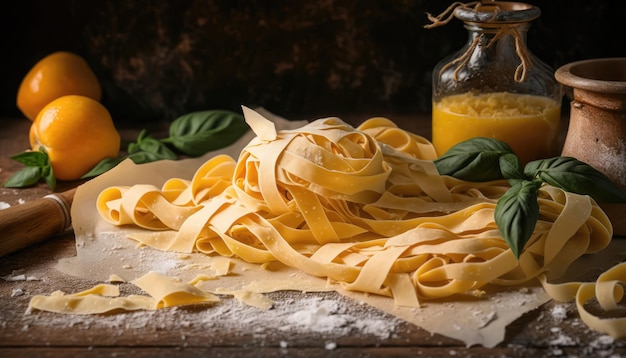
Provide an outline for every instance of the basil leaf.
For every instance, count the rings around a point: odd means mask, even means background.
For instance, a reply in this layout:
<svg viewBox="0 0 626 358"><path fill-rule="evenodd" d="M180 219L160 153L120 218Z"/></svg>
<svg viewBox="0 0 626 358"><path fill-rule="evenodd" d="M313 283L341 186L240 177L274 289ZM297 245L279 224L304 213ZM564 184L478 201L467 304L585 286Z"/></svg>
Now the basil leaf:
<svg viewBox="0 0 626 358"><path fill-rule="evenodd" d="M495 221L502 236L512 250L517 259L533 233L539 216L539 207L537 199L538 195L538 187L542 183L539 181L536 182L525 180L518 182L509 189L498 201L495 209L494 216Z"/></svg>
<svg viewBox="0 0 626 358"><path fill-rule="evenodd" d="M605 175L591 166L572 157L555 157L555 158L533 161L527 164L524 170L525 174L529 177L538 178L549 184L563 189L567 191L590 196L599 202L626 202L626 193L619 188Z"/></svg>
<svg viewBox="0 0 626 358"><path fill-rule="evenodd" d="M476 137L463 142L459 143L452 147L443 155L435 160L434 163L440 175L449 175L462 180L480 182L501 179L503 178L500 168L500 157L509 154L514 154L509 145L501 141L490 138Z"/></svg>
<svg viewBox="0 0 626 358"><path fill-rule="evenodd" d="M127 152L131 154L137 152L141 151L141 147L139 143L147 136L148 136L148 133L146 129L142 129L138 135L136 142L132 142L128 144L127 148Z"/></svg>
<svg viewBox="0 0 626 358"><path fill-rule="evenodd" d="M42 146L38 151L27 151L11 156L11 158L25 165L25 168L15 173L5 182L4 187L12 187L16 188L30 186L35 184L43 179L53 191L56 186L56 179L46 151Z"/></svg>
<svg viewBox="0 0 626 358"><path fill-rule="evenodd" d="M82 179L91 178L99 175L111 169L117 165L126 158L122 158L117 157L115 158L106 158L102 160L88 172L81 177Z"/></svg>
<svg viewBox="0 0 626 358"><path fill-rule="evenodd" d="M213 110L207 111L193 112L182 116L173 121L169 128L169 137L162 140L162 142L170 144L178 150L183 153L190 156L200 156L210 151L215 150L230 145L238 139L249 130L249 128L242 115L232 112L223 110Z"/></svg>
<svg viewBox="0 0 626 358"><path fill-rule="evenodd" d="M5 182L4 187L11 188L17 188L29 186L36 184L41 178L41 168L37 166L28 166L15 173Z"/></svg>
<svg viewBox="0 0 626 358"><path fill-rule="evenodd" d="M28 151L17 154L10 157L10 158L27 166L36 167L41 167L47 164L49 161L47 153L42 146L39 151Z"/></svg>
<svg viewBox="0 0 626 358"><path fill-rule="evenodd" d="M513 154L505 154L500 157L499 162L500 170L504 178L508 180L509 184L512 186L518 182L525 179L525 178L521 161L517 155Z"/></svg>
<svg viewBox="0 0 626 358"><path fill-rule="evenodd" d="M144 151L137 147L134 152L124 157L110 158L105 158L81 178L87 178L94 177L107 171L113 168L126 159L130 159L136 164L143 164L156 161L163 160L175 160L176 158L165 157L159 153Z"/></svg>
<svg viewBox="0 0 626 358"><path fill-rule="evenodd" d="M129 158L136 164L142 164L161 160L168 159L170 158L164 158L159 155L159 154L151 152L142 151L138 151L128 155L127 158Z"/></svg>
<svg viewBox="0 0 626 358"><path fill-rule="evenodd" d="M51 165L47 159L47 163L43 166L41 168L41 176L43 180L47 183L50 188L54 189L56 186L56 179L54 175L53 169Z"/></svg>
<svg viewBox="0 0 626 358"><path fill-rule="evenodd" d="M177 155L165 145L165 144L148 134L146 130L142 130L139 135L136 143L130 143L128 147L128 153L133 154L139 152L143 152L152 153L153 157L160 159L166 159L173 160L177 159Z"/></svg>

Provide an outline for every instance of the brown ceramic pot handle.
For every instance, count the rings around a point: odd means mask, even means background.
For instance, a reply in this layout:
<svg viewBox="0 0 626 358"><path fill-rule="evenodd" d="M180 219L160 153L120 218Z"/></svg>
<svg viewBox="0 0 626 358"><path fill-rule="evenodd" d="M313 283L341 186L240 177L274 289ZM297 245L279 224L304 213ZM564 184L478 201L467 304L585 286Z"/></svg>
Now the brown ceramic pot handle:
<svg viewBox="0 0 626 358"><path fill-rule="evenodd" d="M39 199L11 207L0 211L0 257L39 242L56 234L64 232L71 228L71 215L70 211L75 191L75 188L62 193L51 194Z"/></svg>

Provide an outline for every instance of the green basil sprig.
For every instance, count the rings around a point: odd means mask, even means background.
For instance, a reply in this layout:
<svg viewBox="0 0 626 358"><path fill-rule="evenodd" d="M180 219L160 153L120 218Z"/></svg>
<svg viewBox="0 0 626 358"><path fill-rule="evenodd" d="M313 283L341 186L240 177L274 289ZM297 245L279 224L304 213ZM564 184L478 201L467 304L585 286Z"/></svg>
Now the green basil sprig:
<svg viewBox="0 0 626 358"><path fill-rule="evenodd" d="M518 258L525 244L531 237L539 217L539 208L537 199L538 195L538 189L541 184L540 181L519 180L498 200L494 213L494 218L502 235L505 239L516 257Z"/></svg>
<svg viewBox="0 0 626 358"><path fill-rule="evenodd" d="M181 116L172 123L169 128L169 137L162 140L162 143L170 144L179 151L190 156L200 156L210 151L224 147L234 142L244 134L249 128L242 115L233 112L221 110L214 110L212 111L206 111L196 112Z"/></svg>
<svg viewBox="0 0 626 358"><path fill-rule="evenodd" d="M511 187L497 202L494 214L495 221L503 237L517 258L532 235L539 217L538 190L543 183L559 187L566 191L590 196L598 202L626 202L626 193L613 184L609 178L591 166L572 157L558 157L533 161L528 163L523 168L518 157L507 144L496 139L477 137L457 144L442 156L433 162L441 175L449 175L463 180L478 182L502 179L507 179Z"/></svg>
<svg viewBox="0 0 626 358"><path fill-rule="evenodd" d="M526 177L538 178L547 183L573 193L589 195L599 202L626 202L626 194L611 182L606 176L589 165L571 157L558 157L554 158L534 161L527 164L524 170Z"/></svg>
<svg viewBox="0 0 626 358"><path fill-rule="evenodd" d="M148 134L147 130L143 129L139 134L136 143L129 143L127 151L129 156L138 153L150 153L155 160L173 160L177 159L177 155L161 141Z"/></svg>
<svg viewBox="0 0 626 358"><path fill-rule="evenodd" d="M56 179L46 151L42 146L38 151L30 151L24 152L11 156L11 159L15 160L25 165L23 169L13 174L3 186L6 187L16 188L33 185L37 183L42 179L54 190L56 186Z"/></svg>
<svg viewBox="0 0 626 358"><path fill-rule="evenodd" d="M189 113L177 118L170 124L168 138L158 139L149 134L147 130L142 130L139 134L136 142L128 143L126 155L113 158L105 158L81 178L85 179L94 177L111 169L126 159L131 159L134 163L139 164L163 160L175 160L182 156L196 157L232 144L249 130L243 115L225 110L209 110ZM27 151L11 157L27 166L13 175L3 186L7 187L27 187L35 184L43 179L54 191L56 180L48 156L44 149L40 151Z"/></svg>
<svg viewBox="0 0 626 358"><path fill-rule="evenodd" d="M500 158L504 155L514 153L509 145L500 141L495 141L488 138L477 137L471 140L462 142L452 147L443 155L434 161L440 174L452 176L456 178L468 181L480 182L501 179L502 177L499 165Z"/></svg>

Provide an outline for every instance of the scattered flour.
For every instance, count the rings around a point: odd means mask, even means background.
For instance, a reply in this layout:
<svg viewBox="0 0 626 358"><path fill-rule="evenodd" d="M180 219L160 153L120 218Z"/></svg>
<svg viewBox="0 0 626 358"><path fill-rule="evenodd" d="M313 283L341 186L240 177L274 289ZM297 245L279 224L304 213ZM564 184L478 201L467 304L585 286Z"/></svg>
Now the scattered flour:
<svg viewBox="0 0 626 358"><path fill-rule="evenodd" d="M29 276L25 274L23 270L17 270L12 272L12 274L0 277L1 278L6 281L36 281L40 280L40 279L34 276Z"/></svg>
<svg viewBox="0 0 626 358"><path fill-rule="evenodd" d="M263 310L250 306L230 297L223 297L222 301L211 306L191 308L181 306L162 310L125 312L108 315L60 315L37 311L23 317L26 328L43 325L72 327L76 329L113 328L124 330L143 328L153 326L157 329L180 330L181 334L185 329L200 332L215 331L229 331L248 332L258 339L281 339L276 343L282 348L290 348L289 337L299 333L319 334L320 342L326 350L334 350L341 342L337 340L345 336L359 335L371 336L373 341L392 338L396 326L400 323L399 319L364 305L356 305L348 298L332 293L321 296L309 296L304 293L275 293L270 295L274 302L273 309ZM195 333L187 332L187 336Z"/></svg>
<svg viewBox="0 0 626 358"><path fill-rule="evenodd" d="M5 202L0 202L0 210L6 209L10 207L12 206L9 203Z"/></svg>
<svg viewBox="0 0 626 358"><path fill-rule="evenodd" d="M11 297L16 297L24 295L24 290L20 288L15 288L13 289L12 290Z"/></svg>
<svg viewBox="0 0 626 358"><path fill-rule="evenodd" d="M562 305L555 305L552 309L551 311L551 315L553 319L556 323L560 323L564 321L567 317L567 310L566 306Z"/></svg>
<svg viewBox="0 0 626 358"><path fill-rule="evenodd" d="M554 356L562 356L564 353L562 347L572 347L576 345L576 341L569 336L565 334L557 327L553 327L551 330L552 333L556 333L556 338L549 340L549 344L551 348L551 354Z"/></svg>
<svg viewBox="0 0 626 358"><path fill-rule="evenodd" d="M389 338L395 326L395 321L382 317L371 317L359 318L347 312L348 308L348 304L342 300L326 300L319 297L308 297L301 300L290 300L289 305L298 305L301 307L297 311L286 315L285 320L287 324L280 329L282 330L299 329L322 333L327 332L334 332L342 335L346 335L354 331L357 331L363 334L375 335L381 338Z"/></svg>
<svg viewBox="0 0 626 358"><path fill-rule="evenodd" d="M560 346L558 347L567 346L573 346L577 345L576 341L572 338L559 330L552 329L553 333L557 333L557 337L549 341L550 346Z"/></svg>
<svg viewBox="0 0 626 358"><path fill-rule="evenodd" d="M600 358L606 357L607 358L617 358L621 356L613 351L615 339L607 335L603 335L596 338L596 339L589 343L588 347L586 347L586 353L595 355Z"/></svg>

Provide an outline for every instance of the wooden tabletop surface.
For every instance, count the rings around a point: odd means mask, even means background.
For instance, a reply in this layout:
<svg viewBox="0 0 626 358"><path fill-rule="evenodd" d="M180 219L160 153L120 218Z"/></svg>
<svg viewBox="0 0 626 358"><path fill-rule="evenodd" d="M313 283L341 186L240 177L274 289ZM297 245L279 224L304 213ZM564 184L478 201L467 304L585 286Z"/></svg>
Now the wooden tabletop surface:
<svg viewBox="0 0 626 358"><path fill-rule="evenodd" d="M0 319L0 357L27 356L61 357L66 356L150 357L191 356L236 356L240 357L281 356L305 357L320 356L420 356L428 357L461 356L524 357L563 356L616 357L626 353L626 341L611 341L603 334L589 330L580 320L573 303L550 302L526 314L507 327L505 341L494 348L467 347L461 342L429 332L372 308L347 302L342 309L349 319L341 328L318 331L304 329L290 330L275 324L266 316L253 317L255 311L241 312L242 323L219 319L219 315L208 316L206 309L193 307L168 309L148 313L101 315L84 317L68 316L44 312L25 314L31 297L38 294L48 295L54 291L76 292L93 286L96 282L66 275L53 269L58 259L76 255L73 233L67 233L49 238L38 244L0 258ZM21 165L8 157L28 148L28 129L30 122L22 118L0 120L0 182L4 183ZM13 206L40 198L51 191L42 184L24 189L0 188L0 203ZM338 293L315 293L282 292L269 295L280 302L295 302L317 296L336 302L346 302ZM402 127L430 137L428 116L405 116L389 117ZM380 327L378 333L365 329L357 322L376 322ZM120 129L123 139L136 139L137 129ZM566 310L566 317L555 318L553 312L557 306ZM57 191L67 190L79 184L60 182ZM366 117L348 116L347 121L356 124ZM231 311L231 316L236 307L221 307L222 311Z"/></svg>

